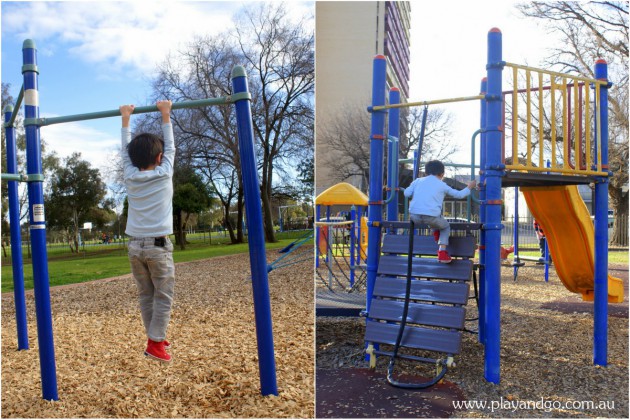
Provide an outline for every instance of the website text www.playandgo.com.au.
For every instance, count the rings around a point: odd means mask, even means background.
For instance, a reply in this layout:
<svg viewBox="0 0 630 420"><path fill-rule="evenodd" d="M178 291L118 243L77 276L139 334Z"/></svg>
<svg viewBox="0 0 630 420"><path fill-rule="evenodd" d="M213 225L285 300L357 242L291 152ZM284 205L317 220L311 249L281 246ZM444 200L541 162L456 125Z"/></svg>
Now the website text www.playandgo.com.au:
<svg viewBox="0 0 630 420"><path fill-rule="evenodd" d="M457 410L478 410L494 412L500 410L518 411L521 410L541 410L548 412L555 410L577 410L581 411L590 410L614 410L615 406L615 401L604 400L600 401L571 401L573 400L564 401L540 399L535 401L527 400L515 400L501 397L500 400L475 400L453 401L453 407Z"/></svg>

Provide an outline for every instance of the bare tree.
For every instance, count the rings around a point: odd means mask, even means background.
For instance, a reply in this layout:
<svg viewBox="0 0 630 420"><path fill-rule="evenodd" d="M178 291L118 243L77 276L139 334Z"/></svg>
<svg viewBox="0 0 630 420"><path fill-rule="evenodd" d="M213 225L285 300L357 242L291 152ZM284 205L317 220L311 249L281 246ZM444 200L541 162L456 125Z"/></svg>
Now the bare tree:
<svg viewBox="0 0 630 420"><path fill-rule="evenodd" d="M591 1L589 2L542 2L522 3L516 7L524 16L543 20L550 29L560 35L561 47L553 49L546 60L546 64L556 70L594 78L593 65L597 59L602 58L608 63L609 79L613 84L609 91L609 168L613 174L610 178L609 193L616 216L611 243L621 244L626 235L621 224L616 222L627 218L629 201L627 189L628 181L628 150L629 128L628 113L629 108L628 97L628 22L629 6L628 2Z"/></svg>
<svg viewBox="0 0 630 420"><path fill-rule="evenodd" d="M428 108L421 153L421 160L426 161L434 159L449 161L449 156L458 151L458 146L452 136L452 132L450 128L453 123L453 115L441 108ZM424 108L420 107L412 107L407 114L408 129L406 135L401 136L400 151L401 156L413 158L413 151L417 149L421 136Z"/></svg>
<svg viewBox="0 0 630 420"><path fill-rule="evenodd" d="M322 163L328 167L336 180L340 182L349 180L358 177L365 190L369 184L370 168L370 116L361 105L344 106L343 111L328 118L326 124L319 125L317 134L318 156L322 156ZM421 154L421 160L439 159L448 161L448 156L457 151L457 147L452 138L450 127L452 123L452 115L442 109L435 108L428 111ZM401 112L406 121L402 126L402 132L400 137L399 158L413 157L413 151L417 149L420 138L423 108L410 108L408 112ZM325 154L320 152L320 146L330 151Z"/></svg>
<svg viewBox="0 0 630 420"><path fill-rule="evenodd" d="M275 173L283 159L293 159L312 155L312 150L304 141L303 132L309 132L312 139L313 124L314 62L314 34L312 30L307 30L309 17L305 17L302 22L292 23L283 4L261 3L245 8L235 24L236 39L249 73L252 77L250 81L254 98L252 103L255 135L260 142L262 175L261 180L262 203L264 214L265 235L268 241L275 241L271 208L271 199Z"/></svg>

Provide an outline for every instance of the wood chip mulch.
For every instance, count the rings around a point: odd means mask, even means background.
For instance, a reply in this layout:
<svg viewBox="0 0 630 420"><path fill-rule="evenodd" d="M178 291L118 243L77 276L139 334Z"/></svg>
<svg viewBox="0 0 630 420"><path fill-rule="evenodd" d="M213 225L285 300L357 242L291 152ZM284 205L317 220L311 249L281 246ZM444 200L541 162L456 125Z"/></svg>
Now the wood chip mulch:
<svg viewBox="0 0 630 420"><path fill-rule="evenodd" d="M51 288L59 402L42 400L33 292L27 294L30 351L17 351L13 294L3 294L1 319L2 383L2 417L13 418L183 418L312 418L314 414L314 346L313 263L308 261L269 273L279 396L261 397L249 261L247 253L176 265L175 301L168 333L173 361L168 365L143 357L146 342L136 298L135 286L130 275L68 287ZM268 261L277 259L278 251L268 251Z"/></svg>
<svg viewBox="0 0 630 420"><path fill-rule="evenodd" d="M513 282L512 267L502 267L501 356L501 382L498 386L484 381L484 351L475 334L464 334L461 353L456 357L457 367L449 370L445 379L462 388L467 401L486 402L486 408L472 408L457 411L451 416L467 418L516 418L581 417L628 418L629 373L628 368L628 295L614 312L625 312L625 316L609 316L608 321L608 367L602 367L593 365L593 315L584 309L580 297L566 290L552 268L549 283L545 283L543 266L527 265L519 270L518 282ZM350 369L368 367L362 353L365 319L358 318L317 317L316 346L317 369ZM396 373L430 377L434 368L427 365L402 360L396 362ZM565 407L577 401L605 402L604 408L581 409ZM611 267L611 274L624 279L627 292L628 272L626 267ZM380 357L375 370L385 377L389 357ZM554 310L554 302L575 302L575 310L567 312L566 305L560 310ZM478 316L472 300L467 307L467 319ZM562 409L546 408L540 404L564 404ZM467 328L476 330L476 322L467 322ZM382 417L396 417L399 413L387 412ZM429 410L417 417L433 417ZM493 410L489 407L494 403L504 406ZM513 409L528 404L533 408ZM541 409L534 408L537 401Z"/></svg>

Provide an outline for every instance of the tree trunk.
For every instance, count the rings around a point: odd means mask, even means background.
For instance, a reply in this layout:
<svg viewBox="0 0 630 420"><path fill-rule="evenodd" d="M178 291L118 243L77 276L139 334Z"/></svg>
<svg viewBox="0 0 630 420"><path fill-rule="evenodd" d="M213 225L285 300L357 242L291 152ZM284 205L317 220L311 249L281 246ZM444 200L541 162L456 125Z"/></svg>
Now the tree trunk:
<svg viewBox="0 0 630 420"><path fill-rule="evenodd" d="M180 210L175 214L176 238L176 245L179 245L180 249L181 250L185 250L185 244L186 246L185 240L182 223L182 211Z"/></svg>
<svg viewBox="0 0 630 420"><path fill-rule="evenodd" d="M244 218L244 191L242 187L238 189L237 204L237 243L244 243L244 234L243 230L244 222L243 224Z"/></svg>
<svg viewBox="0 0 630 420"><path fill-rule="evenodd" d="M611 207L614 207L615 216L613 224L612 235L609 239L611 245L624 246L628 246L628 228L627 224L628 218L628 209L629 203L628 194L624 195L621 189L613 188L609 188L609 192L611 197Z"/></svg>
<svg viewBox="0 0 630 420"><path fill-rule="evenodd" d="M237 239L234 232L234 228L232 224L230 219L229 208L229 203L224 202L223 205L224 209L224 213L225 225L228 230L228 231L230 238L231 243L233 244L237 243Z"/></svg>
<svg viewBox="0 0 630 420"><path fill-rule="evenodd" d="M76 252L78 253L79 247L79 236L78 219L78 215L76 209L74 209L73 214L74 218L74 222L73 226L74 230L73 235L73 239Z"/></svg>

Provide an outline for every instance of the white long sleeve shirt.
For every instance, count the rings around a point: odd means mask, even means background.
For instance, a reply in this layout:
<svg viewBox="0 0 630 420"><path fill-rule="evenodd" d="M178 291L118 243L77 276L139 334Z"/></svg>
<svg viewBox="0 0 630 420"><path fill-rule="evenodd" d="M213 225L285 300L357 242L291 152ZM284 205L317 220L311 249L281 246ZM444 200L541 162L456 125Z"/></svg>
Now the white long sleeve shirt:
<svg viewBox="0 0 630 420"><path fill-rule="evenodd" d="M127 150L127 145L131 140L131 133L129 128L122 128L121 134L122 148L122 155L124 167L124 179L128 196L128 217L126 229L126 234L133 237L156 237L165 236L173 233L172 203L173 195L173 184L172 180L175 154L175 145L172 124L162 124L164 147L161 164L154 169L141 171L131 163Z"/></svg>
<svg viewBox="0 0 630 420"><path fill-rule="evenodd" d="M466 197L470 194L470 189L467 187L462 190L453 189L440 179L433 175L422 178L416 178L404 192L405 197L411 197L411 201L409 207L409 213L422 215L437 216L441 216L443 202L446 195L459 199Z"/></svg>

